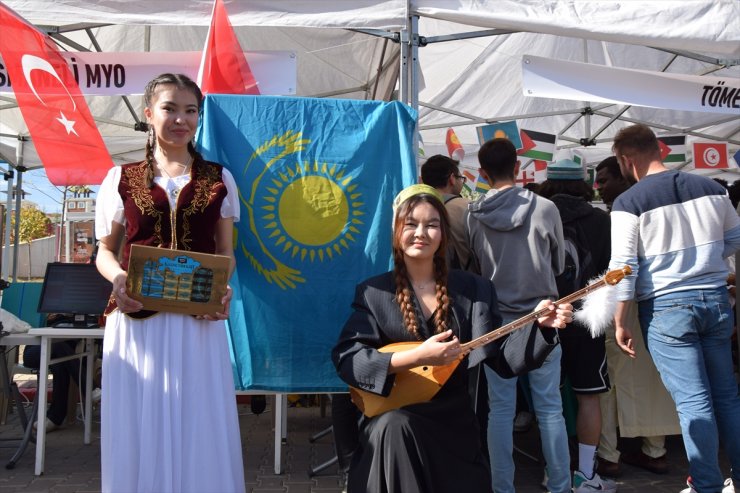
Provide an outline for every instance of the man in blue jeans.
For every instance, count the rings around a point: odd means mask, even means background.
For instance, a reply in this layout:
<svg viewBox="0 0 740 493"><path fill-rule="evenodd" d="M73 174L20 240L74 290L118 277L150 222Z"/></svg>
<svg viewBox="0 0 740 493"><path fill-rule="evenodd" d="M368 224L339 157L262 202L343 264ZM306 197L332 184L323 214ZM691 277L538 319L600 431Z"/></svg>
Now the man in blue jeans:
<svg viewBox="0 0 740 493"><path fill-rule="evenodd" d="M610 268L630 264L634 273L616 287L619 302L615 316L615 339L622 350L632 357L636 356L632 342L632 328L626 325L626 302L634 297L638 301L640 322L647 347L666 387L676 404L689 466L688 487L681 493L740 493L740 399L733 369L730 338L733 328L733 316L726 287L728 271L723 259L740 248L740 220L723 187L710 179L667 169L661 162L659 145L653 132L643 124L623 128L615 137L613 148L624 176L632 177L638 182L617 198L612 209L612 256ZM718 463L719 436L722 436L732 469L732 477L724 481Z"/></svg>
<svg viewBox="0 0 740 493"><path fill-rule="evenodd" d="M473 258L473 270L492 280L497 287L498 306L505 324L532 312L540 299L557 299L555 276L563 270L564 259L562 223L556 206L550 201L514 184L519 165L515 147L508 139L497 138L484 143L478 154L481 172L492 188L485 196L470 205L466 219L466 229ZM553 493L571 493L569 448L560 392L560 371L561 349L558 345L550 352L542 366L527 373L541 436L543 453L547 464L547 488ZM517 378L504 379L485 365L490 407L488 430L488 444L492 473L493 490L497 493L514 493L513 424L515 415Z"/></svg>

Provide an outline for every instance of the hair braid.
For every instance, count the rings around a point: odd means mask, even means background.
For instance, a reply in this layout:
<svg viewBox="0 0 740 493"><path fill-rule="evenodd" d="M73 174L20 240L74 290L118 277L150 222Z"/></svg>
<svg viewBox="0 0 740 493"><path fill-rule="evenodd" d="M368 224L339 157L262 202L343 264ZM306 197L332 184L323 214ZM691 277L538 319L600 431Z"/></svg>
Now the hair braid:
<svg viewBox="0 0 740 493"><path fill-rule="evenodd" d="M444 256L434 256L435 278L435 282L437 305L434 316L435 329L435 333L445 332L448 328L447 324L450 302L447 290L447 271L446 262Z"/></svg>
<svg viewBox="0 0 740 493"><path fill-rule="evenodd" d="M155 142L156 140L153 127L150 126L148 132L147 140L145 146L145 159L147 167L145 178L145 182L147 187L151 188L154 183L154 173L153 169L155 160L154 155Z"/></svg>
<svg viewBox="0 0 740 493"><path fill-rule="evenodd" d="M419 334L419 327L415 309L412 299L411 291L409 287L406 268L403 258L394 252L394 273L396 288L396 299L401 309L404 325L409 332L418 340L423 340Z"/></svg>

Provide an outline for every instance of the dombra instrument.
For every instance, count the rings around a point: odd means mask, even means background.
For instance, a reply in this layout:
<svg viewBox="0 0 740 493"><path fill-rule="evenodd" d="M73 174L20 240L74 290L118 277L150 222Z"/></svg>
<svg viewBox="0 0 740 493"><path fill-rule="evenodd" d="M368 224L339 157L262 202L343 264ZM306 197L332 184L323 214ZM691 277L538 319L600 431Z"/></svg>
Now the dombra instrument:
<svg viewBox="0 0 740 493"><path fill-rule="evenodd" d="M394 409L431 400L447 381L465 355L477 348L494 341L537 320L551 311L544 307L469 342L461 344L462 355L459 359L447 365L441 366L423 365L397 373L390 394L385 397L356 388L350 387L351 400L368 417L373 417ZM574 302L603 287L615 285L632 272L628 265L618 269L607 272L604 277L577 291L554 302L556 306L561 304ZM391 343L379 349L382 353L394 353L413 349L421 345L422 341Z"/></svg>

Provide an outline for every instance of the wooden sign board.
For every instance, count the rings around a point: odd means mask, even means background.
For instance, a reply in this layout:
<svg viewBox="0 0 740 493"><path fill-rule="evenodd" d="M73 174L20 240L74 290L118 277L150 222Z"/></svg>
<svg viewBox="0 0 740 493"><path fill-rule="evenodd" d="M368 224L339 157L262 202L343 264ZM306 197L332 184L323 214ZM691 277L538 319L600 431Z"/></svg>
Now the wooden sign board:
<svg viewBox="0 0 740 493"><path fill-rule="evenodd" d="M166 249L132 244L127 279L127 291L129 296L143 303L145 310L181 313L193 315L211 314L224 311L221 301L226 292L228 281L230 262L230 257L196 252Z"/></svg>

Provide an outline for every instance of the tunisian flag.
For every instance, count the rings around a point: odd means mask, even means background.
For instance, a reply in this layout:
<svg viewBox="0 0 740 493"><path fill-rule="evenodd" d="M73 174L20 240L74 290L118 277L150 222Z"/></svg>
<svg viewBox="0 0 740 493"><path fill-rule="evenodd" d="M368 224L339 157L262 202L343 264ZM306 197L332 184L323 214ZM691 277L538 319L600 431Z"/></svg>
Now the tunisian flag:
<svg viewBox="0 0 740 493"><path fill-rule="evenodd" d="M45 168L48 179L56 186L100 184L113 163L78 85L65 61L50 38L37 29L0 2L0 53L5 63L16 99L37 152Z"/></svg>
<svg viewBox="0 0 740 493"><path fill-rule="evenodd" d="M728 169L728 158L727 143L711 142L695 142L693 145L694 161L695 169Z"/></svg>
<svg viewBox="0 0 740 493"><path fill-rule="evenodd" d="M211 23L205 45L198 75L198 83L203 93L232 94L246 94L259 95L260 91L228 18L228 14L221 0L215 0L212 14Z"/></svg>

